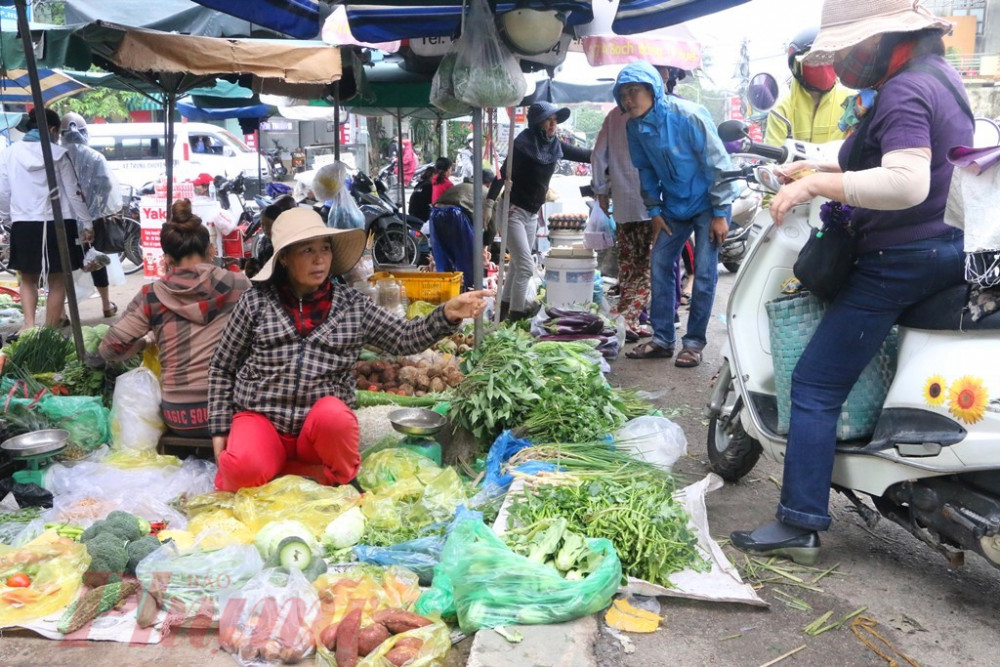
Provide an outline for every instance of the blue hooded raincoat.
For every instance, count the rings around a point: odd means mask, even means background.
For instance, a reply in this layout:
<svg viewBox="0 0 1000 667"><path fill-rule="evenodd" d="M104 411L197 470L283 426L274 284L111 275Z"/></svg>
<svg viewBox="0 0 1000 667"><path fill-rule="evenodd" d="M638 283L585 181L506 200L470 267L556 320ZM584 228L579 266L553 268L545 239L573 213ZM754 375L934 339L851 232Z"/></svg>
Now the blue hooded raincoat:
<svg viewBox="0 0 1000 667"><path fill-rule="evenodd" d="M628 83L642 83L652 87L654 103L652 109L642 118L628 120L627 134L632 162L639 171L643 199L651 218L659 214L668 220L688 220L710 209L714 217L727 217L732 202L739 192L735 183L720 183L720 172L734 169L708 111L701 105L673 96L665 96L662 78L652 66L645 62L632 62L619 73L613 93L616 101L622 110L620 87Z"/></svg>

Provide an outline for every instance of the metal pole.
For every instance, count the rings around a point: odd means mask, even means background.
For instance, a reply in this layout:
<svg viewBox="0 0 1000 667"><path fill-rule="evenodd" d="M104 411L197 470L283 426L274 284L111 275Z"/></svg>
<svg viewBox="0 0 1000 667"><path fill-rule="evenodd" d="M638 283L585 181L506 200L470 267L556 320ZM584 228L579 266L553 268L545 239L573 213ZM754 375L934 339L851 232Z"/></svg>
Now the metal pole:
<svg viewBox="0 0 1000 667"><path fill-rule="evenodd" d="M497 294L501 296L505 277L504 263L506 254L508 235L507 231L510 196L512 185L512 177L516 108L508 108L509 119L508 144L506 159L506 171L503 197L500 209L501 220L500 224L501 244L498 272ZM494 312L494 325L499 326L500 319L499 308Z"/></svg>
<svg viewBox="0 0 1000 667"><path fill-rule="evenodd" d="M398 205L405 216L405 190L403 162L403 148L401 111L398 107L395 118L396 122L397 146L397 160L398 184L398 190L399 200Z"/></svg>
<svg viewBox="0 0 1000 667"><path fill-rule="evenodd" d="M39 131L40 143L46 176L49 188L49 199L52 211L59 256L65 283L66 296L71 320L71 328L75 347L79 361L83 362L85 358L85 350L82 338L78 306L70 261L69 246L60 200L60 196L43 100L29 26L25 0L15 0L18 28L22 41L34 107L33 111Z"/></svg>
<svg viewBox="0 0 1000 667"><path fill-rule="evenodd" d="M482 289L484 269L482 251L477 251L483 237L483 214L484 206L482 188L482 163L483 137L482 109L476 108L472 110L473 126L473 157L474 161L473 178L473 192L474 196L473 217L473 241L474 245L473 260L474 289L478 290ZM483 340L483 322L481 317L474 322L474 337L477 345ZM499 312L499 298L496 298L494 308Z"/></svg>
<svg viewBox="0 0 1000 667"><path fill-rule="evenodd" d="M339 81L335 81L333 85L334 109L334 121L336 138L334 146L334 152L335 160L339 161L341 149L340 142L340 100Z"/></svg>
<svg viewBox="0 0 1000 667"><path fill-rule="evenodd" d="M174 155L175 141L175 127L173 115L173 111L176 100L176 93L173 91L165 91L166 133L166 210L168 217L171 209L173 194Z"/></svg>

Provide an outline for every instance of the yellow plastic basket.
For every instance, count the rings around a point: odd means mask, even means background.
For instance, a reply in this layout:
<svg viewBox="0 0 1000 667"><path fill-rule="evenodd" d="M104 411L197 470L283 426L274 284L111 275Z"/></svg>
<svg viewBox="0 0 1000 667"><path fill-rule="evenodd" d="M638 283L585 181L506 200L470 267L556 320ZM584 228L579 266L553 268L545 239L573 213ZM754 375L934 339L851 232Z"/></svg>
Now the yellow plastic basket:
<svg viewBox="0 0 1000 667"><path fill-rule="evenodd" d="M420 300L436 304L443 303L461 294L463 279L463 272L387 272L383 271L374 273L370 280L374 285L379 279L392 278L398 281L403 285L407 299L411 302Z"/></svg>

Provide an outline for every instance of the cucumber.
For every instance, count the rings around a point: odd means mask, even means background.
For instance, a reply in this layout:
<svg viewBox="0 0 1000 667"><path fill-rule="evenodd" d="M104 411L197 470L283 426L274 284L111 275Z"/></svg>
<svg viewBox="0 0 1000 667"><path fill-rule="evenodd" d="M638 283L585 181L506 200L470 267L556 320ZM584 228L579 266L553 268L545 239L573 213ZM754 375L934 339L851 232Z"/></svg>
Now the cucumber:
<svg viewBox="0 0 1000 667"><path fill-rule="evenodd" d="M313 554L308 544L300 538L292 536L284 539L279 543L275 552L275 556L280 566L289 569L293 569L304 570L309 567L313 560Z"/></svg>

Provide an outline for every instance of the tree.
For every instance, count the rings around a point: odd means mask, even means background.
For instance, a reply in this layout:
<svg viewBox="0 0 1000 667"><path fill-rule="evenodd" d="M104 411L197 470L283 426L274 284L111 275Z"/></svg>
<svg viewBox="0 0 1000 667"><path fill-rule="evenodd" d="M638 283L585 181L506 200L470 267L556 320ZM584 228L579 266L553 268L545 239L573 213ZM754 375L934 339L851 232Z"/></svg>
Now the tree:
<svg viewBox="0 0 1000 667"><path fill-rule="evenodd" d="M584 133L587 138L586 145L593 145L600 130L606 114L602 112L600 106L588 104L576 106L573 115L573 126L575 131Z"/></svg>
<svg viewBox="0 0 1000 667"><path fill-rule="evenodd" d="M136 93L105 88L95 88L68 98L64 98L52 104L52 108L61 115L68 111L73 111L89 119L100 118L112 121L128 120L130 113L129 106L142 98Z"/></svg>
<svg viewBox="0 0 1000 667"><path fill-rule="evenodd" d="M65 25L65 0L34 0L32 5L33 9L32 18L33 22L53 24L54 25Z"/></svg>

